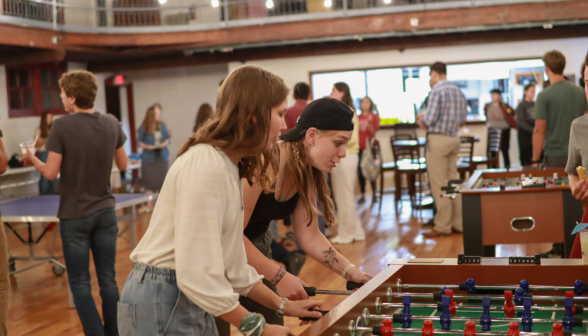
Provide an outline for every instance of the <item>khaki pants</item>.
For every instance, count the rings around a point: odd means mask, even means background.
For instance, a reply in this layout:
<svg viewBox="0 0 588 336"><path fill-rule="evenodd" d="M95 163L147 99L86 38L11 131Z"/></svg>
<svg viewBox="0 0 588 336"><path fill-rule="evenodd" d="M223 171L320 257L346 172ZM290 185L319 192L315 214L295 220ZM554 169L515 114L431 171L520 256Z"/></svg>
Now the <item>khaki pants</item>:
<svg viewBox="0 0 588 336"><path fill-rule="evenodd" d="M6 233L3 226L0 230L0 336L7 336L7 308L8 294L10 287L9 277L8 256Z"/></svg>
<svg viewBox="0 0 588 336"><path fill-rule="evenodd" d="M354 189L357 178L357 169L359 162L359 158L358 154L349 154L341 160L337 167L333 168L331 172L331 178L333 194L337 207L337 212L338 232L337 237L342 240L365 240L365 232L362 226L355 206L354 193Z"/></svg>
<svg viewBox="0 0 588 336"><path fill-rule="evenodd" d="M446 186L450 180L459 178L457 167L458 154L461 142L459 137L451 137L446 135L436 134L428 134L426 158L428 173L430 181L431 189L437 210L437 213L434 219L436 231L447 234L451 233L453 229L460 232L463 230L462 213L462 203L459 197L453 199L441 197L442 193L441 187Z"/></svg>

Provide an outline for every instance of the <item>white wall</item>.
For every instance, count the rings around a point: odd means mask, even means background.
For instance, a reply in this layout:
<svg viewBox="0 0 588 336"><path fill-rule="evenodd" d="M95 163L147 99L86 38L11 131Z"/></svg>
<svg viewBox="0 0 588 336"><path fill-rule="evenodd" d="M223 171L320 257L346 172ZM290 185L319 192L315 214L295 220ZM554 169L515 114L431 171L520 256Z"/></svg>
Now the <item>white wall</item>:
<svg viewBox="0 0 588 336"><path fill-rule="evenodd" d="M199 106L204 103L214 106L216 101L219 81L226 77L229 71L226 64L208 66L190 67L143 71L128 73L127 77L133 83L135 110L135 122L137 128L141 125L148 107L158 101L163 107L162 119L168 126L172 133L172 139L170 147L170 161L173 162L181 145L192 133L196 115Z"/></svg>

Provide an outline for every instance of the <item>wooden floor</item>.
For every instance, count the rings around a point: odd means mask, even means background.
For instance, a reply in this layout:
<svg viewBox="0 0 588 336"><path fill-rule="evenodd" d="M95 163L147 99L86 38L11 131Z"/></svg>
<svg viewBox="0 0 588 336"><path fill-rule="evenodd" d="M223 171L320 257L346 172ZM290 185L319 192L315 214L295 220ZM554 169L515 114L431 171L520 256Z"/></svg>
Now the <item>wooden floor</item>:
<svg viewBox="0 0 588 336"><path fill-rule="evenodd" d="M377 204L371 211L367 205L358 210L367 232L367 241L344 245L335 245L338 250L362 270L375 275L386 267L387 263L396 258L425 257L455 257L463 251L462 234L457 234L433 240L423 238L421 224L429 220L433 214L429 211L424 211L421 221L412 215L407 202L397 215L393 209L393 196L386 196L384 202L382 214L377 216ZM15 336L26 335L63 336L84 335L76 311L68 309L67 276L57 277L52 273L50 265L45 265L11 277L11 290L9 298L9 319L8 326L9 334ZM345 284L343 279L313 260L307 260L299 276L311 286L321 289L343 290ZM132 267L129 257L131 251L130 244L125 240L119 239L116 265L118 285L121 290ZM549 250L549 243L538 245L505 245L497 247L497 256L528 255ZM10 233L8 239L11 250L16 254L28 253L27 249ZM142 236L146 229L150 218L150 213L139 216L138 237ZM316 297L325 301L323 309L329 310L345 297ZM92 267L92 291L97 305L101 304L98 284ZM285 323L298 334L307 327L298 327L299 319L287 318ZM48 236L37 249L37 255L47 254L52 236ZM61 250L57 227L52 233L57 234L56 245L57 252ZM17 268L26 266L26 262L19 262Z"/></svg>

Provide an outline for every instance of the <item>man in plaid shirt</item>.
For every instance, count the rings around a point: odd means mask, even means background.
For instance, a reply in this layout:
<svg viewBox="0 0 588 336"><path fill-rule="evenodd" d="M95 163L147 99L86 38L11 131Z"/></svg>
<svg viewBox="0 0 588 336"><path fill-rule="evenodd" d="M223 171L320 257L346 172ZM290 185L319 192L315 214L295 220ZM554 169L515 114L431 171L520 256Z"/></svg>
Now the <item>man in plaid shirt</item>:
<svg viewBox="0 0 588 336"><path fill-rule="evenodd" d="M461 208L461 198L452 199L441 197L441 187L447 185L450 180L459 178L457 167L458 155L461 143L459 135L459 127L465 123L467 114L467 102L465 96L458 87L446 80L447 66L443 63L437 62L432 65L430 74L433 87L429 97L427 114L418 121L419 126L427 131L426 159L431 188L437 211L434 220L435 227L429 232L423 234L427 238L435 238L450 234L454 231L461 232L463 227Z"/></svg>

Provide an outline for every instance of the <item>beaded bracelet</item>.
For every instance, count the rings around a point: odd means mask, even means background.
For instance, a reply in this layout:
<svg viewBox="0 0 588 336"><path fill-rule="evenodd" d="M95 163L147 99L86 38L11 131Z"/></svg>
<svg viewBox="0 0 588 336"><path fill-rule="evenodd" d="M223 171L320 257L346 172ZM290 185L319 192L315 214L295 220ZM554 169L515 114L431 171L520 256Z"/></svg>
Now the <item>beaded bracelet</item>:
<svg viewBox="0 0 588 336"><path fill-rule="evenodd" d="M266 322L264 317L260 314L252 313L250 312L244 317L238 330L241 333L246 336L257 336L261 335L266 326Z"/></svg>
<svg viewBox="0 0 588 336"><path fill-rule="evenodd" d="M356 266L352 264L349 264L344 270L342 273L343 280L344 279L346 279L346 276L348 272L351 268L356 268Z"/></svg>
<svg viewBox="0 0 588 336"><path fill-rule="evenodd" d="M272 285L277 285L285 275L288 272L282 267L280 267L274 278L271 282Z"/></svg>

